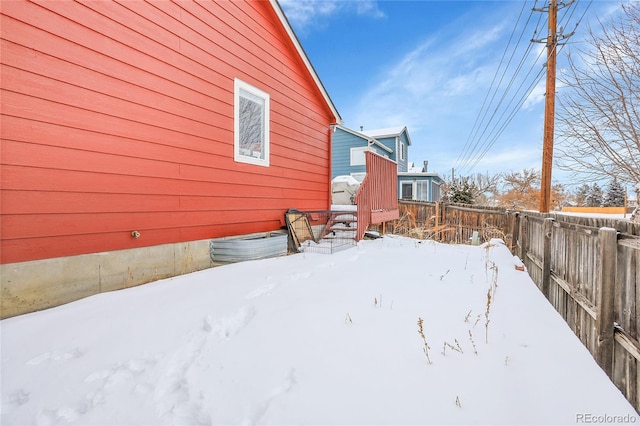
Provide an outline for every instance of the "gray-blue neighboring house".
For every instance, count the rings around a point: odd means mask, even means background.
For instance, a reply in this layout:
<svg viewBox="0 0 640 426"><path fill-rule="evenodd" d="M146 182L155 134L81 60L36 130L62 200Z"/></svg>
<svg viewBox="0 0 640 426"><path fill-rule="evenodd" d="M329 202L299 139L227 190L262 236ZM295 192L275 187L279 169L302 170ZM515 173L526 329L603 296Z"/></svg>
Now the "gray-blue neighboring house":
<svg viewBox="0 0 640 426"><path fill-rule="evenodd" d="M398 194L401 199L425 201L440 201L441 197L441 185L443 182L442 178L436 173L427 172L426 164L424 168L418 169L410 167L408 172L404 172L398 173Z"/></svg>
<svg viewBox="0 0 640 426"><path fill-rule="evenodd" d="M360 182L364 179L365 173L365 151L369 150L395 161L395 153L393 149L383 144L372 137L340 125L335 125L332 137L332 179L338 176L348 175L353 177Z"/></svg>
<svg viewBox="0 0 640 426"><path fill-rule="evenodd" d="M365 130L360 132L372 138L373 138L393 151L393 154L389 157L398 163L398 172L408 172L408 148L411 144L411 140L406 126L402 127L397 127L372 130Z"/></svg>
<svg viewBox="0 0 640 426"><path fill-rule="evenodd" d="M357 131L341 125L335 125L332 140L332 177L348 175L361 182L365 175L365 157L364 152L368 150L375 152L394 161L398 164L398 193L400 198L425 201L440 201L440 186L442 179L435 173L428 173L425 168L417 170L409 168L408 153L411 140L406 126L371 130L363 130Z"/></svg>

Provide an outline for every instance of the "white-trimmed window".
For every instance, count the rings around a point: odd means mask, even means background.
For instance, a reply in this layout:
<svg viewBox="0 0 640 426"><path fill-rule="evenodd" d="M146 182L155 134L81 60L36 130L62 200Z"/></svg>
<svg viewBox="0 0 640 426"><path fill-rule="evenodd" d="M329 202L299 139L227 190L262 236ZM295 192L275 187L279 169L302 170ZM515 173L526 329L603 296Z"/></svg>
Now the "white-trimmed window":
<svg viewBox="0 0 640 426"><path fill-rule="evenodd" d="M353 166L366 165L365 152L369 150L369 147L355 147L350 149L350 165Z"/></svg>
<svg viewBox="0 0 640 426"><path fill-rule="evenodd" d="M432 182L431 188L432 194L432 200L430 201L440 201L441 197L440 189L441 189L440 185L435 183L436 182Z"/></svg>
<svg viewBox="0 0 640 426"><path fill-rule="evenodd" d="M400 142L400 158L401 160L405 160L406 156L406 149L405 144L404 142Z"/></svg>
<svg viewBox="0 0 640 426"><path fill-rule="evenodd" d="M428 201L428 188L429 182L424 180L421 180L416 182L416 199L422 201Z"/></svg>
<svg viewBox="0 0 640 426"><path fill-rule="evenodd" d="M405 199L412 200L414 199L413 194L414 193L413 188L413 182L401 182L401 199Z"/></svg>
<svg viewBox="0 0 640 426"><path fill-rule="evenodd" d="M269 124L270 96L265 92L236 78L234 82L234 161L269 167L269 138L270 128Z"/></svg>

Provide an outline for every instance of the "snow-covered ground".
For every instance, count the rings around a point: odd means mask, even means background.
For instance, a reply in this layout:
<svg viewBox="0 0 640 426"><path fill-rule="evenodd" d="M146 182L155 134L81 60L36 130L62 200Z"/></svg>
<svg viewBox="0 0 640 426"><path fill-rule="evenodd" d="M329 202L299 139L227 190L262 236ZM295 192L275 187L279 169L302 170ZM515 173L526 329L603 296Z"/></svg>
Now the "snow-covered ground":
<svg viewBox="0 0 640 426"><path fill-rule="evenodd" d="M268 424L284 425L467 424L578 424L600 420L640 422L640 418L524 272L516 270L517 261L502 244L495 242L481 246L456 246L391 236L359 243L357 247L331 255L308 253L220 267L125 290L98 295L50 310L1 321L1 425L61 425Z"/></svg>

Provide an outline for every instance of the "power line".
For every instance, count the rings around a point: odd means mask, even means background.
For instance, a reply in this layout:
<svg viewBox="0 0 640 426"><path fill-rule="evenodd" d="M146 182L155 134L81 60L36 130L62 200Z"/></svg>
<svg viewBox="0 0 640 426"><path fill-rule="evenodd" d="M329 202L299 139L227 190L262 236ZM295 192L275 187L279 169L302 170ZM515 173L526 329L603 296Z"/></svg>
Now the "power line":
<svg viewBox="0 0 640 426"><path fill-rule="evenodd" d="M470 158L477 147L478 142L481 137L478 137L478 133L484 122L501 84L506 74L513 57L522 38L522 32L519 38L500 77L499 81L494 90L494 85L502 67L505 56L506 56L523 13L527 3L523 1L523 6L511 32L511 34L493 78L477 117L468 137L463 150L458 158L458 164L464 164ZM527 25L532 15L532 11L527 19ZM491 99L488 104L486 102L492 92ZM526 28L526 23L524 27Z"/></svg>
<svg viewBox="0 0 640 426"><path fill-rule="evenodd" d="M522 67L524 60L529 53L531 49L528 48L502 95L498 104L494 110L489 121L486 125L476 144L476 148L482 152L485 153L492 144L491 139L491 135L495 133L496 129L501 125L501 121L517 97L520 90L533 70L533 66L530 67L526 75L521 81L519 86L514 92L506 106L503 109L497 121L491 128L489 127L498 113L500 107L503 103L516 80L516 78ZM534 80L534 82L522 97L523 103L535 87L536 83ZM509 115L515 115L521 104L519 102L517 109L512 111ZM482 139L485 140L483 149L479 144ZM467 162L473 161L473 155L470 155ZM471 154L476 153L475 149ZM484 138L486 133L487 138Z"/></svg>
<svg viewBox="0 0 640 426"><path fill-rule="evenodd" d="M497 113L513 83L516 79L531 49L530 43L523 54L519 64L517 68L514 72L508 85L503 94L499 103L495 108L493 113L489 121L485 125L484 131L482 133L475 141L474 149L470 153L463 164L467 166L480 156L479 154L487 151L487 145L481 145L482 139L486 133L492 134L499 123L495 123L491 129L490 128ZM540 18L536 26L536 34L537 32L537 28L540 24ZM522 36L526 30L526 26L522 30ZM512 100L517 96L517 92L512 96ZM513 56L518 49L514 49ZM504 116L505 110L503 110L503 114L500 116ZM531 68L528 74L531 72ZM526 22L528 23L530 19ZM512 101L508 104L510 105Z"/></svg>
<svg viewBox="0 0 640 426"><path fill-rule="evenodd" d="M504 106L502 114L498 114L500 109L523 68L532 47L529 43L526 49L521 55L521 58L505 89L502 83L509 70L507 66L503 71L499 86L494 89L490 87L490 92L493 91L490 104L479 113L480 121L481 125L472 130L470 143L466 147L458 163L460 167L468 169L470 164L475 163L480 153L487 151L487 141L483 139L486 134L490 135L502 124L494 122L497 116L503 117L506 113ZM518 47L530 23L533 12L533 7L522 30L518 42L514 47L510 57L509 66L518 52ZM499 92L502 93L497 104L492 106L494 100ZM517 98L517 93L514 93L508 105L512 105L513 99ZM539 18L534 34L537 33L541 18ZM518 22L516 22L513 33L517 30ZM488 121L485 119L491 110ZM527 75L531 74L532 65ZM500 71L499 67L496 72Z"/></svg>
<svg viewBox="0 0 640 426"><path fill-rule="evenodd" d="M484 110L488 97L492 90L500 69L502 65L514 35L516 29L526 5L526 2L523 2L523 5L519 15L502 55L496 71L494 74L492 81L483 101L480 111ZM473 125L464 147L463 150L459 156L457 161L464 157L464 156L472 138L475 138L474 130L477 134L477 126L480 119L480 114L478 114ZM486 114L486 110L482 119L483 121Z"/></svg>
<svg viewBox="0 0 640 426"><path fill-rule="evenodd" d="M494 145L518 113L535 88L539 84L545 68L540 69L532 80L529 80L535 65L539 63L543 50L541 50L534 62L523 77L524 66L533 48L533 44L529 43L506 86L504 84L509 68L518 50L519 40L514 47L506 66L502 69L506 57L519 24L524 10L521 10L497 69L464 146L457 160L458 169L463 172L472 170L482 159ZM562 28L567 27L572 20L577 7L570 8L564 7L564 12L560 20ZM540 25L543 20L544 14L540 14L533 33L534 37L538 36ZM522 30L523 35L531 20L531 16L536 9L537 0ZM584 18L593 0L591 0L576 24L576 28ZM553 54L561 51L565 43L558 42L559 48L553 47ZM573 32L565 36L558 37L558 41L564 40L573 34ZM575 2L570 1L562 6L569 6ZM543 9L549 7L545 2ZM516 81L520 82L515 90ZM548 25L548 18L543 23ZM499 101L494 105L497 97ZM575 0L576 5L580 0Z"/></svg>
<svg viewBox="0 0 640 426"><path fill-rule="evenodd" d="M490 141L485 149L476 160L470 168L474 168L481 159L487 152L492 145L496 142L499 137L506 128L522 106L537 84L541 81L544 74L544 69L541 69L525 93L518 102L516 108L512 110L509 116L498 131ZM565 43L557 43L554 47L557 51L558 55L563 50ZM584 17L593 0L591 0L587 8L583 13L582 16L576 25L576 28ZM541 51L537 58L541 57L542 51ZM569 18L573 15L573 11ZM558 44L560 47L558 50Z"/></svg>
<svg viewBox="0 0 640 426"><path fill-rule="evenodd" d="M478 154L472 164L468 166L468 170L474 169L499 138L520 110L537 85L541 82L544 75L544 69L540 69L538 73L527 89L522 95L516 104L516 105L510 112L506 120L501 125L498 131L492 132L493 136L489 138L482 152ZM501 117L506 113L506 109Z"/></svg>

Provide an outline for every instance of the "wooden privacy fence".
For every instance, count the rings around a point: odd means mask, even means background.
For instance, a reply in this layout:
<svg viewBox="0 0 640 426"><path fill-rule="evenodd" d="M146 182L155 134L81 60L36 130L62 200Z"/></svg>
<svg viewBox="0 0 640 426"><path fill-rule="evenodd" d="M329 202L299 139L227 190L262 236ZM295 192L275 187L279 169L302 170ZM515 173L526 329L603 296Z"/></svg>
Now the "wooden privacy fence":
<svg viewBox="0 0 640 426"><path fill-rule="evenodd" d="M410 230L431 229L433 239L448 243L468 243L474 231L478 232L484 242L493 237L503 238L513 252L523 260L532 279L609 376L636 409L640 411L640 225L628 221L571 216L523 211L509 211L504 209L434 203L399 201L400 218L387 226L393 232L410 235Z"/></svg>
<svg viewBox="0 0 640 426"><path fill-rule="evenodd" d="M621 221L542 214L527 212L520 215L520 237L516 252L523 260L532 279L592 354L603 369L636 409L640 411L640 247L640 225Z"/></svg>
<svg viewBox="0 0 640 426"><path fill-rule="evenodd" d="M479 207L468 205L400 200L398 205L399 209L399 219L388 224L387 227L388 231L420 238L432 238L438 241L456 244L464 244L470 242L476 231L482 241L487 241L493 238L502 238L509 247L513 250L513 240L518 237L517 214L507 214L506 210L501 208Z"/></svg>

